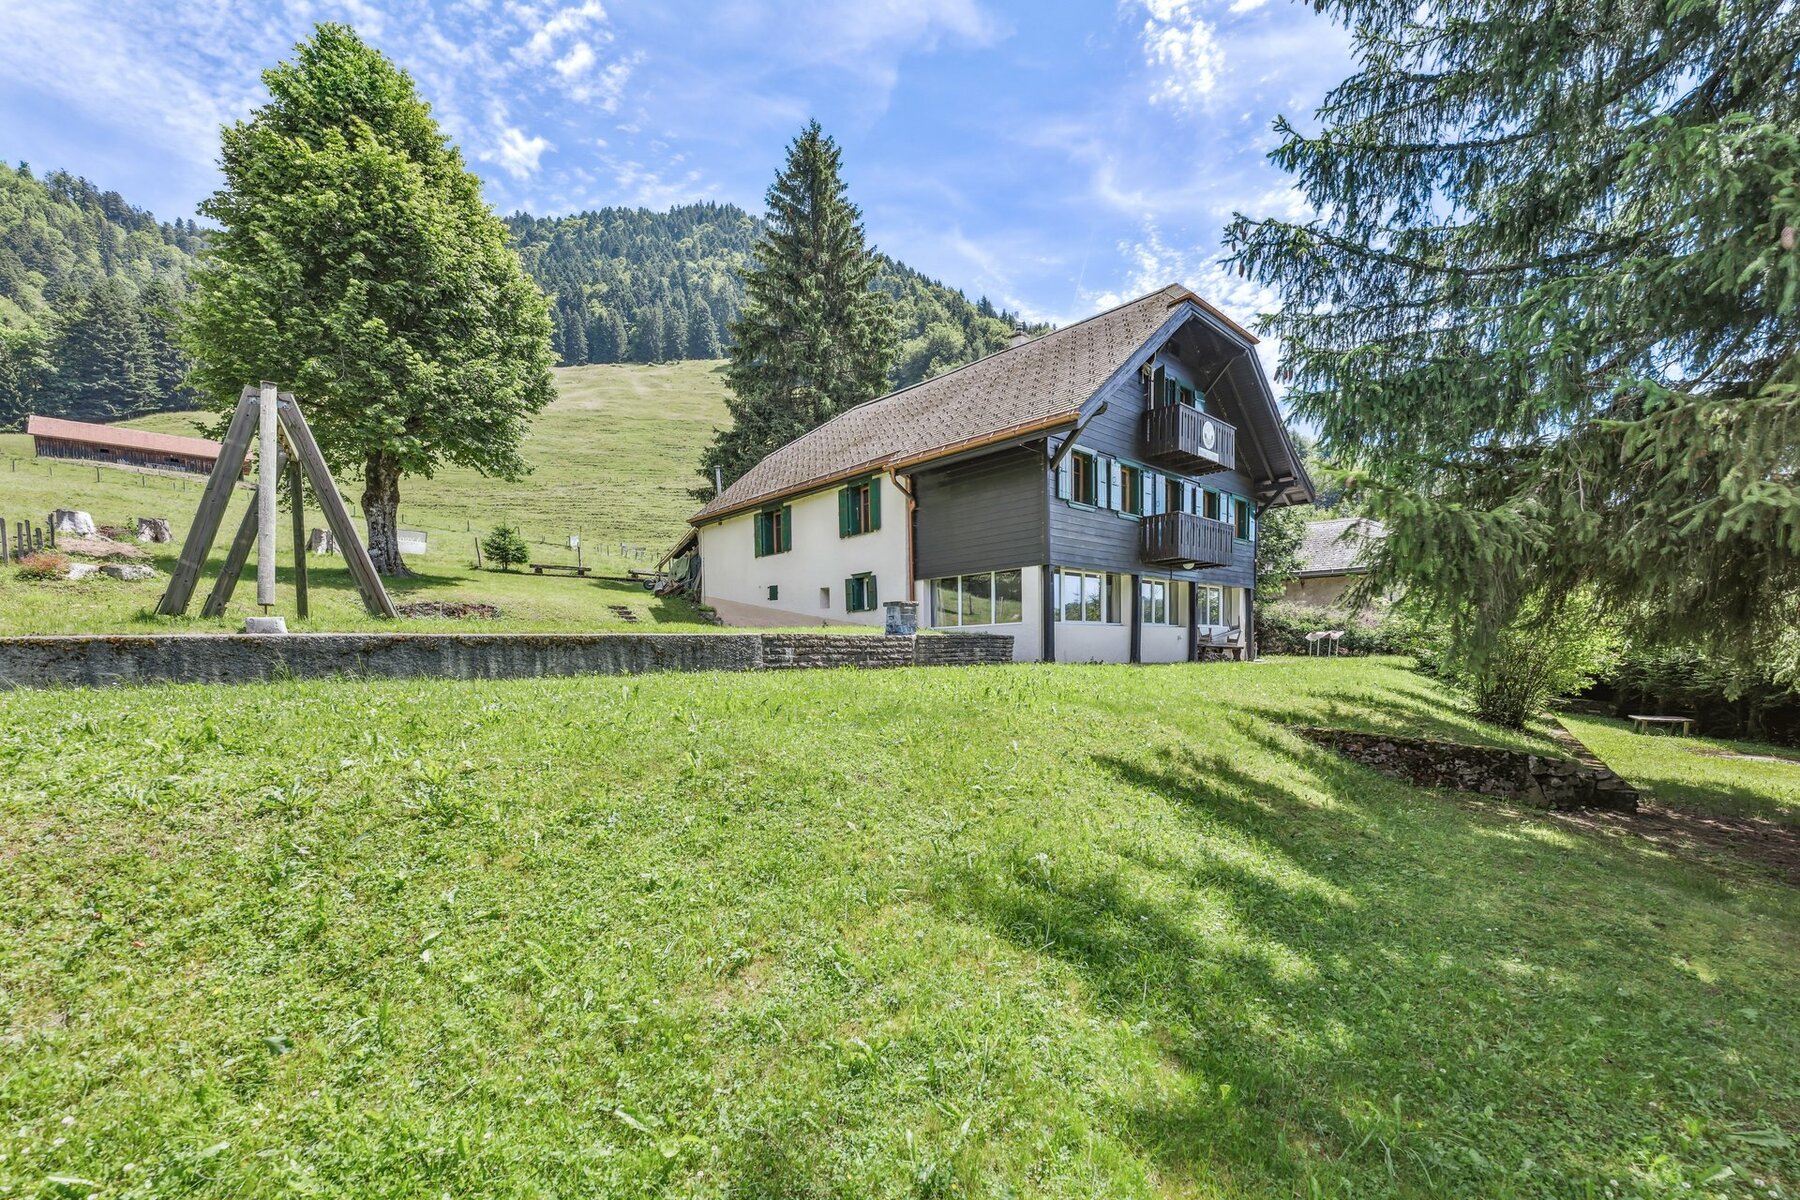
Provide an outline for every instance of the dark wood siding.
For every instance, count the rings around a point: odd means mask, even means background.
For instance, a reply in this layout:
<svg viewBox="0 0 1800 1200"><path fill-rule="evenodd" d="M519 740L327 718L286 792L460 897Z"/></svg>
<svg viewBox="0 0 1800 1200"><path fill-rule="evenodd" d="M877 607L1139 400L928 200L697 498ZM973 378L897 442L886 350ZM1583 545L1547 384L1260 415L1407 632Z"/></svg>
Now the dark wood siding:
<svg viewBox="0 0 1800 1200"><path fill-rule="evenodd" d="M1012 448L945 466L922 469L912 476L916 500L915 575L922 580L970 572L1046 563L1048 550L1045 460L1040 445Z"/></svg>
<svg viewBox="0 0 1800 1200"><path fill-rule="evenodd" d="M1148 565L1141 559L1138 520L1110 510L1089 508L1055 498L1055 480L1045 475L1040 486L1049 506L1050 561L1058 565L1119 572L1167 575L1177 579L1247 587L1253 583L1252 543L1234 540L1232 562L1226 566L1194 571L1169 571ZM1133 363L1133 369L1101 397L1108 403L1108 410L1090 422L1076 442L1081 449L1142 465L1141 425L1144 408L1143 384ZM1241 469L1191 477L1202 486L1248 498L1253 497L1250 482ZM1192 385L1187 372L1172 359L1161 358L1170 374Z"/></svg>

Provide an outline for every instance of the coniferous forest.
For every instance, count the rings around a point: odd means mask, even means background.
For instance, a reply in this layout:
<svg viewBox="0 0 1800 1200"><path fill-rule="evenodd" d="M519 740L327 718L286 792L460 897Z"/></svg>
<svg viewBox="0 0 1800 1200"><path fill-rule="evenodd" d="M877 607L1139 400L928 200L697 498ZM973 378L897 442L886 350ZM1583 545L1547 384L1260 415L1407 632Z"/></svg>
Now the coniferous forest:
<svg viewBox="0 0 1800 1200"><path fill-rule="evenodd" d="M15 428L31 412L97 422L188 407L195 401L183 380L188 366L178 343L177 312L189 297L189 272L206 241L206 229L189 217L166 222L86 180L58 170L38 174L24 164L0 166L0 427ZM745 293L741 275L760 229L760 219L730 204L701 203L659 211L612 207L557 218L515 214L505 219L525 268L549 298L558 365L722 358ZM1015 315L932 280L885 255L872 285L889 296L900 345L889 380L896 387L917 381L1003 348L1017 323Z"/></svg>

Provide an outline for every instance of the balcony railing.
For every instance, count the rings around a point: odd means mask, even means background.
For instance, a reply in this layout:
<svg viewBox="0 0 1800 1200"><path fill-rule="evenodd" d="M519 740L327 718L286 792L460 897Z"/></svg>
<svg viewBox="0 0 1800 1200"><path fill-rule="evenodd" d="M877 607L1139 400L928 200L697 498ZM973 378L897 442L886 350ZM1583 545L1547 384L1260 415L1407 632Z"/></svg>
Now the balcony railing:
<svg viewBox="0 0 1800 1200"><path fill-rule="evenodd" d="M1182 512L1173 512L1144 517L1140 522L1141 556L1146 563L1161 565L1178 565L1193 564L1199 567L1213 567L1230 565L1233 548L1233 527L1225 522Z"/></svg>
<svg viewBox="0 0 1800 1200"><path fill-rule="evenodd" d="M1144 413L1142 427L1144 456L1151 462L1195 475L1233 469L1235 465L1235 428L1198 408L1185 404L1155 406Z"/></svg>

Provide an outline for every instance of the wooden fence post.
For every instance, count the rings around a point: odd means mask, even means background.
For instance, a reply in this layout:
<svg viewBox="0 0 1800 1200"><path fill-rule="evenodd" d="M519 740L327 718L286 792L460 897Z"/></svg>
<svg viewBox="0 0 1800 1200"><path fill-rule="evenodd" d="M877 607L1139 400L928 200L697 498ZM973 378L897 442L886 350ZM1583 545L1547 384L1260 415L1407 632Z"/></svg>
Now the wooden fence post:
<svg viewBox="0 0 1800 1200"><path fill-rule="evenodd" d="M295 561L296 612L301 619L309 616L308 567L305 540L305 525L303 483L303 473L296 455L287 467L289 481L292 527Z"/></svg>
<svg viewBox="0 0 1800 1200"><path fill-rule="evenodd" d="M156 610L161 615L178 616L186 611L207 556L216 537L225 509L246 455L257 416L257 389L247 386L243 390L221 446L219 458L209 476L175 570Z"/></svg>
<svg viewBox="0 0 1800 1200"><path fill-rule="evenodd" d="M281 392L278 402L279 417L324 511L328 525L337 539L367 609L373 615L394 618L397 614L363 543L355 529L310 429L291 394Z"/></svg>

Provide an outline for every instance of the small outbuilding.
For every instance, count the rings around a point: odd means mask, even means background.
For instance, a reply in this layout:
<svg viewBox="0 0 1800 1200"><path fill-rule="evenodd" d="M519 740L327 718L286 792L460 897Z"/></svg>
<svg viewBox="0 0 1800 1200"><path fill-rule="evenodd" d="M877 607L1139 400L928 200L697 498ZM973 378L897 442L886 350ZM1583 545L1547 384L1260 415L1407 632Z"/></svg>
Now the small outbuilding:
<svg viewBox="0 0 1800 1200"><path fill-rule="evenodd" d="M1366 551L1371 543L1385 537L1386 531L1380 522L1368 518L1352 517L1311 522L1307 525L1300 549L1300 569L1286 586L1284 600L1316 609L1328 609L1338 604L1349 589L1368 571Z"/></svg>
<svg viewBox="0 0 1800 1200"><path fill-rule="evenodd" d="M27 419L26 432L33 437L36 457L89 461L124 466L209 474L218 458L221 443L209 439L159 433L120 426L75 421L32 414Z"/></svg>

